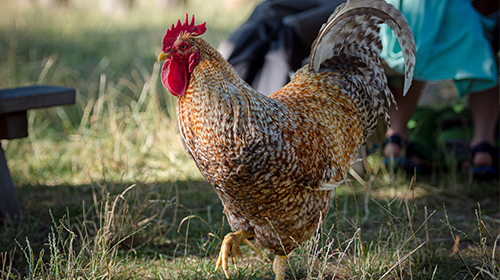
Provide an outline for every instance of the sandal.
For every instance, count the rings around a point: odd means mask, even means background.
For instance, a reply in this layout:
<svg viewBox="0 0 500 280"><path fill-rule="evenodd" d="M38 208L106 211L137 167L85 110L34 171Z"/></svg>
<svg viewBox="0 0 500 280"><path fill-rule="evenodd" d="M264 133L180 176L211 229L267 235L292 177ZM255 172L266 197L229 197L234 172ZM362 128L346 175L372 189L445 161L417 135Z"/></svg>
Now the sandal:
<svg viewBox="0 0 500 280"><path fill-rule="evenodd" d="M405 140L398 135L393 135L385 140L384 147L389 143L393 143L400 146L402 150L401 156L385 159L386 165L392 161L402 167L408 172L412 174L415 171L421 174L427 174L431 173L435 166L435 154L436 144L435 140L436 122L439 112L436 111L430 108L418 107L413 114L412 117L408 123L410 141Z"/></svg>
<svg viewBox="0 0 500 280"><path fill-rule="evenodd" d="M474 179L481 180L490 180L499 178L499 160L500 156L498 147L494 147L490 144L486 142L482 142L473 147L470 151L470 157L472 160L477 152L484 152L490 154L493 162L491 166L475 166L471 168L473 173Z"/></svg>
<svg viewBox="0 0 500 280"><path fill-rule="evenodd" d="M482 142L471 148L469 143L472 138L474 130L470 113L467 109L457 113L450 108L442 111L441 116L437 119L439 136L437 138L442 155L444 161L448 170L457 170L458 172L471 174L475 180L489 180L499 178L499 149L486 142ZM472 160L477 152L484 152L491 155L493 162L492 166L473 166Z"/></svg>
<svg viewBox="0 0 500 280"><path fill-rule="evenodd" d="M401 156L393 156L384 158L384 163L386 166L394 168L396 166L403 168L406 172L411 173L416 172L422 174L429 174L432 170L432 165L429 161L425 159L425 154L420 151L426 150L416 144L408 141L404 139L399 135L395 134L387 138L384 142L383 147L390 143L400 146L402 151Z"/></svg>
<svg viewBox="0 0 500 280"><path fill-rule="evenodd" d="M464 110L458 113L453 108L445 108L440 112L440 116L436 119L438 136L437 134L438 151L440 152L440 160L442 163L443 170L450 172L464 173L464 163L469 162L470 158L470 153L469 144L473 134L473 127L469 112Z"/></svg>

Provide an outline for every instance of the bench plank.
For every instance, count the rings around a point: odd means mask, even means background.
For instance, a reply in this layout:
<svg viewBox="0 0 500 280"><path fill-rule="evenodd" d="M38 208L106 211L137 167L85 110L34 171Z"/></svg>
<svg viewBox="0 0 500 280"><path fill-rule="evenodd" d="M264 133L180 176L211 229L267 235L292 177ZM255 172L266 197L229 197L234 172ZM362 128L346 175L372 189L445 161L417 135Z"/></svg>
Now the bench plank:
<svg viewBox="0 0 500 280"><path fill-rule="evenodd" d="M40 108L53 106L71 104L75 103L75 89L63 87L45 86L31 86L27 87L0 90L0 115L8 113L23 111L30 109Z"/></svg>

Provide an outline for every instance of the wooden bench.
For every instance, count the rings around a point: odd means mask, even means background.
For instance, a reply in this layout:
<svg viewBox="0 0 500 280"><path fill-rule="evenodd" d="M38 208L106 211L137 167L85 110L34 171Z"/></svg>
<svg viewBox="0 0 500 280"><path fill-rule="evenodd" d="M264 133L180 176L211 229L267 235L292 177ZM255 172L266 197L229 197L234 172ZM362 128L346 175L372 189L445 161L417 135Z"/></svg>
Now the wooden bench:
<svg viewBox="0 0 500 280"><path fill-rule="evenodd" d="M22 87L10 89L0 90L0 139L9 139L20 138L28 136L28 131L27 110L75 103L75 89L71 88L47 86L32 86L28 87ZM0 144L0 219L20 217L20 206L10 174L5 157L3 149Z"/></svg>

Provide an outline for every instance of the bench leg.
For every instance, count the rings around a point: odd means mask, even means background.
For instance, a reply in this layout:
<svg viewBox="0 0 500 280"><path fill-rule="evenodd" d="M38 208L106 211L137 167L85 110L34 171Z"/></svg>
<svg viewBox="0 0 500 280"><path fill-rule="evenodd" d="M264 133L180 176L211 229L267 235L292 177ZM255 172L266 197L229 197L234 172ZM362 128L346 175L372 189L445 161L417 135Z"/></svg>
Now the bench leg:
<svg viewBox="0 0 500 280"><path fill-rule="evenodd" d="M20 217L20 206L13 183L9 171L3 150L0 144L0 220L5 219L11 219Z"/></svg>

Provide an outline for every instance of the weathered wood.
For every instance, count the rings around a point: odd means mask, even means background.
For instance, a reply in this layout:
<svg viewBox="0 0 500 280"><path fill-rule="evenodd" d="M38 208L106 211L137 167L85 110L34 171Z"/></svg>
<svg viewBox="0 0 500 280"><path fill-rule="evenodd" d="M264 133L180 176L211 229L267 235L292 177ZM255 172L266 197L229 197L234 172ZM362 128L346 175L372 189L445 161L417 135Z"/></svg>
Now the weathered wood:
<svg viewBox="0 0 500 280"><path fill-rule="evenodd" d="M14 112L5 114L0 114L0 139L10 139L26 137L28 136L28 130L27 111L22 111L18 112Z"/></svg>
<svg viewBox="0 0 500 280"><path fill-rule="evenodd" d="M20 205L16 193L9 171L2 147L0 146L0 222L2 218L11 219L19 218L21 213L20 209Z"/></svg>
<svg viewBox="0 0 500 280"><path fill-rule="evenodd" d="M0 90L0 115L8 113L23 111L30 109L47 107L60 105L71 104L75 103L75 89L71 88L47 86L32 86L28 87L24 87Z"/></svg>

